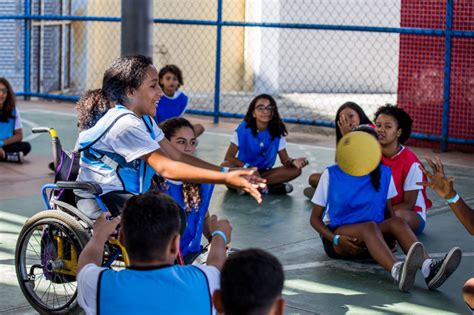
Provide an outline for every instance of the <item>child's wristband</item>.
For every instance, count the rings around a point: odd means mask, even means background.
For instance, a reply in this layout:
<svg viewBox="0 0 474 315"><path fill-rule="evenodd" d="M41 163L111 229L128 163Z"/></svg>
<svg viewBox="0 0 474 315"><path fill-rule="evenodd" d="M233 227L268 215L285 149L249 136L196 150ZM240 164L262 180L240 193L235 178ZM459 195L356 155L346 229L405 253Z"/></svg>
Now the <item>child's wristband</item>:
<svg viewBox="0 0 474 315"><path fill-rule="evenodd" d="M333 242L334 246L338 246L339 244L340 235L338 235L336 234L333 238Z"/></svg>
<svg viewBox="0 0 474 315"><path fill-rule="evenodd" d="M245 163L243 167L244 168L246 169L251 167L252 166L248 163Z"/></svg>
<svg viewBox="0 0 474 315"><path fill-rule="evenodd" d="M231 170L230 169L229 167L221 167L220 170L220 172L225 173L227 173Z"/></svg>
<svg viewBox="0 0 474 315"><path fill-rule="evenodd" d="M4 143L1 139L0 141L0 146L1 148L4 144Z"/></svg>
<svg viewBox="0 0 474 315"><path fill-rule="evenodd" d="M217 231L212 232L212 234L211 234L214 239L215 234L216 235L220 235L223 239L226 245L228 244L228 240L226 235L223 231L219 230L215 230Z"/></svg>
<svg viewBox="0 0 474 315"><path fill-rule="evenodd" d="M449 199L446 199L447 203L449 204L453 204L457 202L460 198L459 194L457 192L456 195L453 197Z"/></svg>

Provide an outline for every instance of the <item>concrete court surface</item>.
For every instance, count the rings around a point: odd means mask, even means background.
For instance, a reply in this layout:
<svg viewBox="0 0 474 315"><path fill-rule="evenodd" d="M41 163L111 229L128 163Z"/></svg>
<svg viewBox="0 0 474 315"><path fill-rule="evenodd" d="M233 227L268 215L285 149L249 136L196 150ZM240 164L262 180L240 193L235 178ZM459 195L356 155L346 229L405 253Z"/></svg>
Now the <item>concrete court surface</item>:
<svg viewBox="0 0 474 315"><path fill-rule="evenodd" d="M240 197L221 186L216 188L210 210L214 214L229 218L233 226L232 246L237 248L260 247L268 250L277 256L283 264L286 272L284 296L287 302L286 314L469 314L461 295L461 286L470 277L474 277L474 239L464 229L442 200L429 192L434 205L428 214L428 223L424 234L420 238L433 257L439 258L451 247L457 245L463 249L463 259L457 272L437 291L427 291L422 275L418 274L415 288L409 293L400 292L387 272L374 263L331 260L325 255L319 237L309 224L311 205L301 193L311 172L322 170L334 162L334 138L313 134L309 134L290 133L288 151L292 157L306 156L311 164L304 169L302 176L294 181L295 191L287 196L266 196L260 206L249 196ZM58 131L65 148L72 148L76 138L76 119L72 104L40 101L20 102L25 136L31 142L33 149L23 165L0 163L0 314L35 314L23 296L17 284L14 267L14 254L17 235L26 219L43 208L40 197L40 185L52 181L52 175L47 167L50 157L50 141L47 135L32 135L30 129L36 125L55 127ZM199 157L218 164L224 156L233 128L239 123L235 121L213 125L209 120L194 116L190 120L203 122L207 127L207 131L200 139L198 150ZM470 205L474 207L474 159L472 155L454 152L439 154L446 163L446 173L456 176L456 188ZM434 155L431 150L415 149L419 156ZM399 249L398 255L401 260L403 256Z"/></svg>

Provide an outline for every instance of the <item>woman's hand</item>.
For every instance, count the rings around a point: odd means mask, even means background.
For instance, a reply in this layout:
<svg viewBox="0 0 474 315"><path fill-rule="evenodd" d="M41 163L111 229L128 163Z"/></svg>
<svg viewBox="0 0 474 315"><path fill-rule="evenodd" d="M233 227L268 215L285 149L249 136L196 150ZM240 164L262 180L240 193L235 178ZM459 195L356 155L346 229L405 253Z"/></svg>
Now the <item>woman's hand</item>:
<svg viewBox="0 0 474 315"><path fill-rule="evenodd" d="M254 176L255 170L253 169L246 169L244 170L235 170L228 173L225 180L225 184L233 187L237 189L241 189L245 191L251 195L260 204L262 200L261 192L260 194L259 189L266 187L266 180L260 177Z"/></svg>
<svg viewBox="0 0 474 315"><path fill-rule="evenodd" d="M300 157L300 158L295 159L292 161L292 165L297 168L300 169L301 169L309 164L308 160L304 157Z"/></svg>
<svg viewBox="0 0 474 315"><path fill-rule="evenodd" d="M339 246L343 251L348 253L352 255L358 255L364 252L367 249L364 247L362 247L360 243L356 238L344 235L340 235L338 248Z"/></svg>
<svg viewBox="0 0 474 315"><path fill-rule="evenodd" d="M341 115L337 123L343 136L347 134L352 131L352 127L351 124L345 115Z"/></svg>
<svg viewBox="0 0 474 315"><path fill-rule="evenodd" d="M434 161L429 158L426 158L427 163L429 164L431 168L433 173L431 173L427 170L421 165L420 166L421 170L427 178L427 181L419 182L416 184L431 188L441 197L447 199L454 197L457 194L454 190L454 182L455 178L452 176L446 178L444 171L444 167L439 157L436 157Z"/></svg>

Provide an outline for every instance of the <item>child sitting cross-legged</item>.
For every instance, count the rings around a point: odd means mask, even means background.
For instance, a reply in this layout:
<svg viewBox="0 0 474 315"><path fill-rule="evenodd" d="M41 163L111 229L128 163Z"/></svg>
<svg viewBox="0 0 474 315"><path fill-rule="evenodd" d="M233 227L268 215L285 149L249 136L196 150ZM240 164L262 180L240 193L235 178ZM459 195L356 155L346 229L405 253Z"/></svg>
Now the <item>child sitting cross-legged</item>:
<svg viewBox="0 0 474 315"><path fill-rule="evenodd" d="M437 261L430 258L410 227L402 218L394 215L390 200L397 195L393 181L390 168L380 164L381 149L376 140L376 134L372 127L360 126L354 131L342 138L337 147L336 160L338 164L328 167L323 173L312 201L315 205L312 210L310 222L313 227L321 236L324 248L329 257L351 259L367 253L386 270L390 273L401 291L408 291L413 287L416 273L420 268L429 289L437 289L455 271L460 262L462 254L460 248L456 247L452 248L441 261ZM406 254L405 261L398 261L387 244L385 237L394 238ZM354 161L358 160L362 166L371 158L374 166L362 173L345 173L352 169L347 167L357 165ZM354 157L354 150L365 153ZM369 148L373 149L363 151L365 147ZM346 156L338 153L345 152Z"/></svg>

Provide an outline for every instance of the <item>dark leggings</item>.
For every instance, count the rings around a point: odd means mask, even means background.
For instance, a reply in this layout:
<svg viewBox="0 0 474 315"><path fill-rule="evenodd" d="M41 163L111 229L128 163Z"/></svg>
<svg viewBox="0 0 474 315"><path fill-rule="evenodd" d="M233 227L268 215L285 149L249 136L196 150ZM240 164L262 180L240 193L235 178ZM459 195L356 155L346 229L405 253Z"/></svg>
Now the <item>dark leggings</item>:
<svg viewBox="0 0 474 315"><path fill-rule="evenodd" d="M11 144L2 146L2 148L5 152L10 153L19 152L23 152L23 155L26 156L31 150L31 145L27 142L18 142Z"/></svg>
<svg viewBox="0 0 474 315"><path fill-rule="evenodd" d="M106 206L109 211L114 217L119 215L122 211L126 201L134 195L126 191L113 191L101 196L102 201L104 202Z"/></svg>

